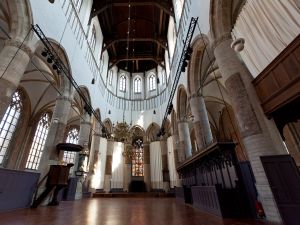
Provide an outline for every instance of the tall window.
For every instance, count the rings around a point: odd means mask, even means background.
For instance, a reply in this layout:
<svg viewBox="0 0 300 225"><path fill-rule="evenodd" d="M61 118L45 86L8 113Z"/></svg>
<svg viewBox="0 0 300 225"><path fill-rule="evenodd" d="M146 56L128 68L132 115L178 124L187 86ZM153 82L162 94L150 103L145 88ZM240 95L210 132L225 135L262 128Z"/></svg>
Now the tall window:
<svg viewBox="0 0 300 225"><path fill-rule="evenodd" d="M73 0L73 2L77 11L79 12L82 4L82 0Z"/></svg>
<svg viewBox="0 0 300 225"><path fill-rule="evenodd" d="M50 125L50 117L49 113L45 113L40 119L38 123L38 124L31 147L28 159L26 164L26 168L28 169L37 170L39 165L44 147L48 133Z"/></svg>
<svg viewBox="0 0 300 225"><path fill-rule="evenodd" d="M134 79L134 92L137 93L141 93L141 79L142 78L138 77Z"/></svg>
<svg viewBox="0 0 300 225"><path fill-rule="evenodd" d="M92 50L94 51L95 50L96 42L96 31L95 26L93 26L92 31L90 38L90 41L89 42Z"/></svg>
<svg viewBox="0 0 300 225"><path fill-rule="evenodd" d="M149 78L149 90L152 91L156 89L156 79L154 74L151 74Z"/></svg>
<svg viewBox="0 0 300 225"><path fill-rule="evenodd" d="M6 111L2 120L0 124L0 165L2 164L8 148L9 146L10 141L14 132L19 119L23 107L20 94L17 90L13 96L10 104Z"/></svg>
<svg viewBox="0 0 300 225"><path fill-rule="evenodd" d="M113 73L113 72L111 69L109 72L109 78L108 79L109 85L112 85Z"/></svg>
<svg viewBox="0 0 300 225"><path fill-rule="evenodd" d="M78 144L79 136L79 130L76 128L71 128L73 129L69 130L68 135L67 133L66 143ZM67 163L75 163L76 156L76 152L64 151L63 161Z"/></svg>
<svg viewBox="0 0 300 225"><path fill-rule="evenodd" d="M164 69L162 72L162 84L165 84L166 82L166 75Z"/></svg>
<svg viewBox="0 0 300 225"><path fill-rule="evenodd" d="M119 84L119 90L125 92L126 90L126 79L125 75L121 75L120 77Z"/></svg>
<svg viewBox="0 0 300 225"><path fill-rule="evenodd" d="M135 141L133 145L133 150L132 167L132 176L144 176L144 168L143 157L144 159L143 150L143 144L142 140L139 139Z"/></svg>

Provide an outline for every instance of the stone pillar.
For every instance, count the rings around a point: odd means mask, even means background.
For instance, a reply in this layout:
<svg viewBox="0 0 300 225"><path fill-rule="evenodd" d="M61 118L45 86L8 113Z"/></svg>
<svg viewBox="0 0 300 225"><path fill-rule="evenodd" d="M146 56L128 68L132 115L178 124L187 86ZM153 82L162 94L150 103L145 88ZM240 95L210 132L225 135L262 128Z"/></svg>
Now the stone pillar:
<svg viewBox="0 0 300 225"><path fill-rule="evenodd" d="M180 152L179 145L179 135L177 134L173 134L173 142L174 156L175 166L177 167L179 163L179 150Z"/></svg>
<svg viewBox="0 0 300 225"><path fill-rule="evenodd" d="M95 193L96 191L95 186L97 182L98 181L94 180L98 178L94 175L96 175L95 173L99 166L99 150L100 146L101 130L101 126L99 122L95 119L94 124L94 128L93 130L91 148L89 156L89 170L88 174L89 184L89 191L92 191L90 192Z"/></svg>
<svg viewBox="0 0 300 225"><path fill-rule="evenodd" d="M129 185L131 181L131 169L132 159L128 156L124 156L124 170L123 177L124 175L123 180L123 190L124 192L128 192L129 190ZM124 148L126 149L130 148L128 149L132 148L132 145L130 144L125 144Z"/></svg>
<svg viewBox="0 0 300 225"><path fill-rule="evenodd" d="M105 169L104 186L103 188L106 193L110 192L111 188L111 184L112 170L112 157L114 146L114 142L112 140L108 140L107 145L106 165Z"/></svg>
<svg viewBox="0 0 300 225"><path fill-rule="evenodd" d="M41 160L39 166L39 170L41 173L41 178L47 173L48 173L50 165L54 165L58 163L59 157L58 153L56 149L56 145L63 142L63 140L67 123L72 101L69 97L65 96L59 96L56 100L54 111L52 116L51 123L43 152Z"/></svg>
<svg viewBox="0 0 300 225"><path fill-rule="evenodd" d="M210 125L206 107L205 104L204 98L202 95L200 96L196 94L192 94L189 99L192 113L194 117L194 121L193 121L195 132L196 142L200 151L207 147L209 145L213 142L213 138Z"/></svg>
<svg viewBox="0 0 300 225"><path fill-rule="evenodd" d="M76 160L74 167L74 171L85 169L83 170L86 170L89 169L84 167L89 165L84 165L80 158L80 154L87 154L88 157L90 151L89 146L88 147L91 128L90 116L86 113L80 123L80 127L78 144L82 146L83 146L83 148L82 152L77 155ZM81 199L82 197L83 192L87 192L88 190L88 185L86 181L83 177L79 177L77 183L77 185L75 199Z"/></svg>
<svg viewBox="0 0 300 225"><path fill-rule="evenodd" d="M11 101L11 98L14 93L19 85L21 79L29 63L32 52L30 48L24 44L21 46L21 42L16 40L7 40L4 47L0 53L0 76L3 76L0 80L0 120L2 120L6 110L9 105ZM17 56L14 57L15 53ZM21 48L19 50L19 45Z"/></svg>
<svg viewBox="0 0 300 225"><path fill-rule="evenodd" d="M162 165L163 183L163 188L165 192L169 192L170 188L170 177L168 167L168 153L167 140L162 139L160 142L161 150L162 161Z"/></svg>
<svg viewBox="0 0 300 225"><path fill-rule="evenodd" d="M179 162L181 162L188 158L192 156L192 147L190 137L189 126L187 121L183 120L179 121L178 122L179 142L180 147L178 156L179 158Z"/></svg>
<svg viewBox="0 0 300 225"><path fill-rule="evenodd" d="M143 144L144 156L144 180L146 187L146 189L148 192L151 191L151 178L150 161L150 147L149 143L145 143Z"/></svg>
<svg viewBox="0 0 300 225"><path fill-rule="evenodd" d="M229 97L231 98L232 105L239 127L240 132L253 170L256 181L256 186L260 200L261 200L268 220L277 222L281 222L281 218L271 190L259 156L267 155L284 154L284 151L280 151L278 146L273 145L266 123L266 119L261 108L260 104L253 86L251 82L253 79L244 65L239 59L235 51L229 46L232 42L231 38L218 43L217 44L214 51L217 62L222 75L225 81L225 85L229 93Z"/></svg>

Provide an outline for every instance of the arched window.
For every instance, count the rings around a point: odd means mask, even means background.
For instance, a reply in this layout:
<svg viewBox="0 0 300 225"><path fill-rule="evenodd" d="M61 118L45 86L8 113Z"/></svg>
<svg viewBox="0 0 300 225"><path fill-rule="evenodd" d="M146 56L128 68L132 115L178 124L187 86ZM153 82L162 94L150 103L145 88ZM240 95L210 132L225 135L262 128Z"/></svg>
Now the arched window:
<svg viewBox="0 0 300 225"><path fill-rule="evenodd" d="M77 11L79 12L82 4L82 0L73 0L73 2Z"/></svg>
<svg viewBox="0 0 300 225"><path fill-rule="evenodd" d="M149 78L149 90L152 91L156 89L156 79L154 74L151 74Z"/></svg>
<svg viewBox="0 0 300 225"><path fill-rule="evenodd" d="M67 135L66 141L65 142L67 143L78 144L79 138L79 130L77 128L74 128L70 129ZM76 153L75 152L65 151L64 152L63 161L67 163L75 163L76 155Z"/></svg>
<svg viewBox="0 0 300 225"><path fill-rule="evenodd" d="M126 90L126 79L125 75L121 75L120 77L119 84L119 90L125 92Z"/></svg>
<svg viewBox="0 0 300 225"><path fill-rule="evenodd" d="M138 77L134 79L134 92L137 93L141 93L141 79L142 78Z"/></svg>
<svg viewBox="0 0 300 225"><path fill-rule="evenodd" d="M4 115L4 116L0 124L0 165L3 163L5 155L6 155L10 142L16 127L23 107L21 98L20 94L17 90L12 97L12 100Z"/></svg>
<svg viewBox="0 0 300 225"><path fill-rule="evenodd" d="M109 85L112 85L113 76L113 72L111 69L109 72L109 78L108 79Z"/></svg>
<svg viewBox="0 0 300 225"><path fill-rule="evenodd" d="M162 72L162 84L165 84L166 82L166 74L164 70Z"/></svg>
<svg viewBox="0 0 300 225"><path fill-rule="evenodd" d="M95 50L96 42L96 31L95 26L93 26L92 31L90 38L90 41L89 41L91 49L94 51Z"/></svg>
<svg viewBox="0 0 300 225"><path fill-rule="evenodd" d="M46 140L48 133L50 125L50 117L49 113L44 113L40 119L37 126L34 137L31 147L29 155L27 160L26 167L28 169L37 170L39 165Z"/></svg>
<svg viewBox="0 0 300 225"><path fill-rule="evenodd" d="M132 166L132 176L144 176L144 172L143 167L144 169L144 163L143 158L144 160L143 147L143 141L139 139L133 143L133 149Z"/></svg>

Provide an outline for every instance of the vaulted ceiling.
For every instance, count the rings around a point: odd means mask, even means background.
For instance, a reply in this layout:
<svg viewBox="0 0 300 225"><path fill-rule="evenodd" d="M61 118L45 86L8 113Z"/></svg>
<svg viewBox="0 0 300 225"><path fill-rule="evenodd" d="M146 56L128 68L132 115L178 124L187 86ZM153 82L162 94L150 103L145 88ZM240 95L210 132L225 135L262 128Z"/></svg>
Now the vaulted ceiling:
<svg viewBox="0 0 300 225"><path fill-rule="evenodd" d="M120 68L132 72L146 71L150 69L154 68L158 65L164 66L164 54L167 47L167 30L170 16L174 15L173 11L172 0L94 0L92 9L91 18L98 16L101 27L104 37L104 45L101 52L107 50L110 58L110 66L116 65Z"/></svg>

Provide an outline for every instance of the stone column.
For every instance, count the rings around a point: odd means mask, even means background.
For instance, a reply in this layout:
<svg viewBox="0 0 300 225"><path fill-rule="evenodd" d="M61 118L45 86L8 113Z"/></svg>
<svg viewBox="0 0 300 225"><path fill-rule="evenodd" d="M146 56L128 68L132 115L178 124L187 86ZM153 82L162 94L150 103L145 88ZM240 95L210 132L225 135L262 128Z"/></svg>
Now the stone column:
<svg viewBox="0 0 300 225"><path fill-rule="evenodd" d="M111 184L112 170L112 157L114 146L114 142L112 140L108 140L107 145L106 165L105 169L104 186L103 188L106 193L110 192L111 188Z"/></svg>
<svg viewBox="0 0 300 225"><path fill-rule="evenodd" d="M29 63L32 52L30 48L24 44L21 47L21 42L16 40L7 40L4 47L0 53L0 76L3 76L0 80L0 120L2 120L6 110L9 105L11 101L11 98L14 93L19 85L21 79ZM15 53L17 56L14 57Z"/></svg>
<svg viewBox="0 0 300 225"><path fill-rule="evenodd" d="M207 146L213 142L213 138L210 125L206 107L205 104L204 98L202 95L192 94L189 99L192 113L194 117L194 121L193 121L195 132L196 142L200 151L207 147Z"/></svg>
<svg viewBox="0 0 300 225"><path fill-rule="evenodd" d="M56 145L63 142L63 140L67 123L72 101L69 97L65 96L59 96L56 100L54 111L52 117L51 122L42 156L39 166L39 170L41 173L41 178L47 173L48 173L50 165L55 165L58 163L59 157L58 153L56 149Z"/></svg>
<svg viewBox="0 0 300 225"><path fill-rule="evenodd" d="M271 190L259 156L267 155L284 154L284 151L279 150L281 145L276 143L276 147L272 142L271 137L267 127L267 122L262 110L254 88L251 82L253 78L249 73L247 69L239 59L235 51L229 46L232 42L231 38L218 43L217 44L214 51L217 62L222 75L225 81L225 85L229 93L229 97L231 98L232 106L238 122L239 128L243 141L246 150L253 170L256 181L256 185L260 200L261 200L268 220L277 222L281 222L281 218Z"/></svg>
<svg viewBox="0 0 300 225"><path fill-rule="evenodd" d="M83 146L83 148L82 152L77 155L76 160L74 167L74 171L85 169L86 170L89 168L85 168L86 165L81 161L80 154L87 154L87 158L90 152L89 148L88 143L89 145L89 139L91 128L90 116L86 113L80 123L80 127L78 144L82 146ZM83 177L79 177L77 183L77 185L75 199L81 199L82 197L83 192L88 192L88 187L87 180L84 180Z"/></svg>
<svg viewBox="0 0 300 225"><path fill-rule="evenodd" d="M146 189L148 192L151 191L151 179L150 162L150 147L149 143L145 143L143 144L144 156L144 180L146 187Z"/></svg>
<svg viewBox="0 0 300 225"><path fill-rule="evenodd" d="M88 174L89 184L89 191L92 191L90 192L94 193L96 192L95 185L97 183L95 179L97 179L96 174L95 174L99 166L99 150L100 146L101 130L101 126L99 122L95 119L94 124L94 131L93 129L91 148L89 156L89 170Z"/></svg>
<svg viewBox="0 0 300 225"><path fill-rule="evenodd" d="M162 165L163 183L163 188L165 192L169 192L170 188L170 177L168 167L168 153L167 140L163 139L160 141L161 151L162 161Z"/></svg>
<svg viewBox="0 0 300 225"><path fill-rule="evenodd" d="M174 156L175 166L177 167L179 163L179 150L180 152L179 145L179 135L177 134L173 134L173 142Z"/></svg>
<svg viewBox="0 0 300 225"><path fill-rule="evenodd" d="M128 192L129 190L129 185L131 181L131 169L132 159L128 156L124 156L124 170L123 177L124 175L123 180L123 190L124 192ZM131 148L132 148L132 145L130 144L125 144L124 148L126 149Z"/></svg>
<svg viewBox="0 0 300 225"><path fill-rule="evenodd" d="M178 156L179 158L179 162L181 162L188 158L192 156L192 147L190 137L189 126L187 121L185 120L180 120L182 121L178 121L178 127L179 139L179 143L180 147Z"/></svg>

